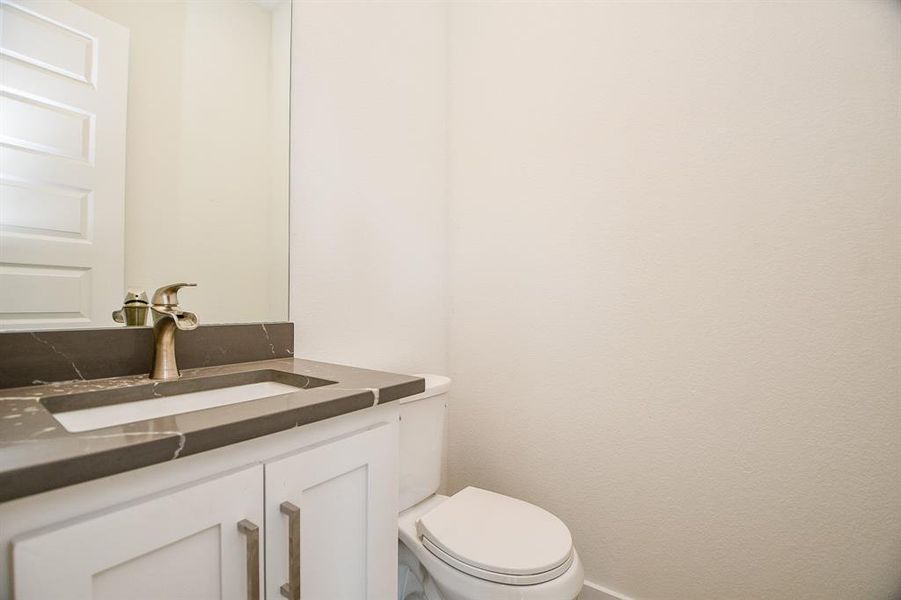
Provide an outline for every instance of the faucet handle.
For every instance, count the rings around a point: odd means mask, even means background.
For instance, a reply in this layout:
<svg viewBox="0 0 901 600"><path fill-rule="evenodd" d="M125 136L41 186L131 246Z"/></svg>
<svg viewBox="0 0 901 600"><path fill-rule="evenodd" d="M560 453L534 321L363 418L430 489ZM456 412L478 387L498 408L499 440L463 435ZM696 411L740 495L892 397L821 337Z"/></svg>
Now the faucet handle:
<svg viewBox="0 0 901 600"><path fill-rule="evenodd" d="M177 294L178 290L184 287L196 287L197 283L175 283L157 289L153 295L152 300L152 305L178 306L178 299Z"/></svg>

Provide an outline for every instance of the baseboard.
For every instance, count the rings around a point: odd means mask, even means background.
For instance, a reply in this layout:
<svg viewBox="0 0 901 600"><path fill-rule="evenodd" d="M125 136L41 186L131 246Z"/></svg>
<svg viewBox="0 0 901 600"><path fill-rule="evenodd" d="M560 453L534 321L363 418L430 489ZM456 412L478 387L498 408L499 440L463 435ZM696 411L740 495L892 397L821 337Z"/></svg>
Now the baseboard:
<svg viewBox="0 0 901 600"><path fill-rule="evenodd" d="M579 600L632 600L626 596L586 580L583 587Z"/></svg>

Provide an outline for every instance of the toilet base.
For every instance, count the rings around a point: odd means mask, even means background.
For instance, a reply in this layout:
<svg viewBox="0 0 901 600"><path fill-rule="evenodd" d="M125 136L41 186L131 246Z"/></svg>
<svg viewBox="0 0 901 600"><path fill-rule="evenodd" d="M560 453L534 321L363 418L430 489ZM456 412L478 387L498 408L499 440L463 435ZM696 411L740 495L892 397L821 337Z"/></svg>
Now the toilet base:
<svg viewBox="0 0 901 600"><path fill-rule="evenodd" d="M398 542L398 600L445 600L443 596L428 573L412 553L402 542Z"/></svg>

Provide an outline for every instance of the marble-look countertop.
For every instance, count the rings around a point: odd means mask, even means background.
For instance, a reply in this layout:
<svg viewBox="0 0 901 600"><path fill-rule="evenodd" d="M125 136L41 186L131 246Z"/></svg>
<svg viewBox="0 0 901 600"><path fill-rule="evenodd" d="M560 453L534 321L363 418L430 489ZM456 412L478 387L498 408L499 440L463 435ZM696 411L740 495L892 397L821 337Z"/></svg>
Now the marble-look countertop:
<svg viewBox="0 0 901 600"><path fill-rule="evenodd" d="M419 393L424 390L424 380L416 377L312 361L287 358L182 370L182 380L268 369L333 381L337 383L277 396L77 433L66 431L40 401L48 397L104 390L123 389L151 383L146 375L133 375L103 379L66 381L24 387L0 389L0 502L175 459L344 414Z"/></svg>

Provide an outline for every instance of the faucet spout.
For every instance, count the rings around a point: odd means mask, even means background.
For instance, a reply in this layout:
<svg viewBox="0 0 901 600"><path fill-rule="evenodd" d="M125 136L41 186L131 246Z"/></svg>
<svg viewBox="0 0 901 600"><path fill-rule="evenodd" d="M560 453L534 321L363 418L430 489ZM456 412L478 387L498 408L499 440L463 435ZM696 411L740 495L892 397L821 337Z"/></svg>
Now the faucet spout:
<svg viewBox="0 0 901 600"><path fill-rule="evenodd" d="M196 286L192 284L180 283L162 287L155 292L151 306L154 323L154 357L150 377L154 380L168 380L177 379L180 375L176 361L175 346L176 330L192 330L197 328L198 322L197 316L191 312L184 311L178 308L177 292L181 287Z"/></svg>
<svg viewBox="0 0 901 600"><path fill-rule="evenodd" d="M198 324L198 320L195 313L184 311L169 307L161 307L153 306L155 322L167 320L171 320L179 330L192 330L197 328Z"/></svg>

